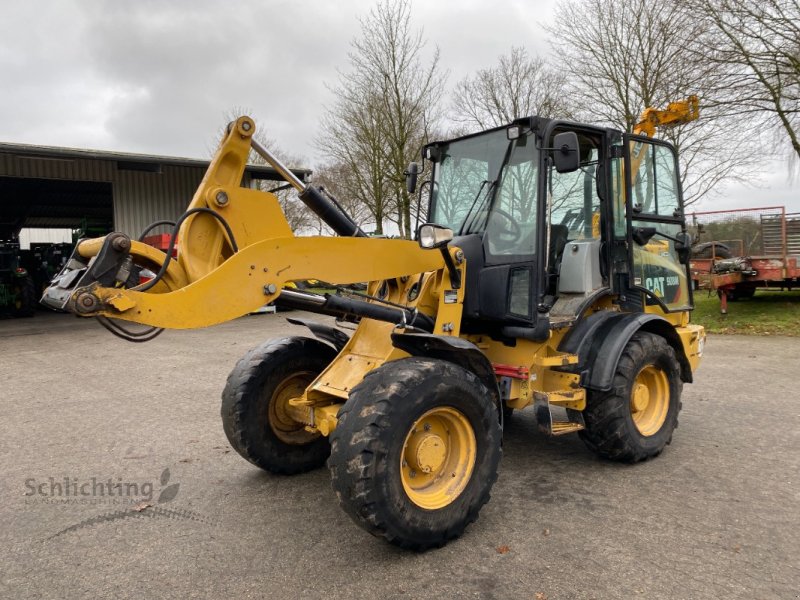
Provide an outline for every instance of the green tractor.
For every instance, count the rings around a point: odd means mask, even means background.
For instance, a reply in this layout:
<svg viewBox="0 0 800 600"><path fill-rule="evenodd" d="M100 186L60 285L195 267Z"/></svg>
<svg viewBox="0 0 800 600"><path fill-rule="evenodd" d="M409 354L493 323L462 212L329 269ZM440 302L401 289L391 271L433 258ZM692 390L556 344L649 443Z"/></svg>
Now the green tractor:
<svg viewBox="0 0 800 600"><path fill-rule="evenodd" d="M0 313L16 317L31 317L35 315L38 299L33 278L29 272L19 264L19 244L15 242L0 242Z"/></svg>

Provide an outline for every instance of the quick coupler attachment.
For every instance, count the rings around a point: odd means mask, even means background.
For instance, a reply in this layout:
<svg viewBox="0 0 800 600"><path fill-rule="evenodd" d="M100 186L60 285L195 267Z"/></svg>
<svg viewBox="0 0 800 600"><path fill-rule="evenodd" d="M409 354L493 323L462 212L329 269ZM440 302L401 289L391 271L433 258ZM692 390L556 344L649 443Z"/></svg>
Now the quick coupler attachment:
<svg viewBox="0 0 800 600"><path fill-rule="evenodd" d="M123 233L115 232L102 238L89 240L85 239L79 240L70 258L62 269L52 280L41 298L41 303L50 308L84 315L96 312L101 309L99 301L91 290L100 287L132 287L138 284L139 268L134 265L130 255L131 239ZM102 240L102 244L98 252L92 251Z"/></svg>

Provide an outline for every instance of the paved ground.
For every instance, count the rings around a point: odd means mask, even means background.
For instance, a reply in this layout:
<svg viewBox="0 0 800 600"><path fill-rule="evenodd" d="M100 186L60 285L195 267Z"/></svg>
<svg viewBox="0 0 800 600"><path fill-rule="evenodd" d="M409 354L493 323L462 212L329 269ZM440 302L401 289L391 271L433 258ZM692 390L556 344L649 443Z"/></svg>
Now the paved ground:
<svg viewBox="0 0 800 600"><path fill-rule="evenodd" d="M136 345L117 340L93 322L43 313L32 320L0 322L0 547L0 598L58 597L405 598L698 598L800 598L800 408L797 403L800 343L797 338L712 337L696 384L685 387L684 408L673 444L655 462L625 467L595 459L576 437L548 439L537 432L533 418L524 410L508 429L501 472L490 502L463 537L440 550L419 554L402 552L359 530L337 507L325 470L290 478L265 475L229 450L219 419L219 398L226 376L240 355L263 339L298 330L279 315L251 317L201 332L168 332L150 344ZM154 504L139 513L131 509L136 500L98 496L110 478L111 484L134 485ZM65 478L99 494L78 500L56 495Z"/></svg>

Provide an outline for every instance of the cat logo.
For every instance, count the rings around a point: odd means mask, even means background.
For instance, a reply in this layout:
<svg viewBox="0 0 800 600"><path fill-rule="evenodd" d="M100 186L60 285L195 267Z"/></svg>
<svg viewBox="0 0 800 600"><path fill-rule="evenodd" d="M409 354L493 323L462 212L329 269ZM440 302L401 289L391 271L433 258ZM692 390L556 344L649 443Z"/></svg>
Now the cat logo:
<svg viewBox="0 0 800 600"><path fill-rule="evenodd" d="M665 277L646 277L645 287L652 292L658 297L663 297L665 293Z"/></svg>

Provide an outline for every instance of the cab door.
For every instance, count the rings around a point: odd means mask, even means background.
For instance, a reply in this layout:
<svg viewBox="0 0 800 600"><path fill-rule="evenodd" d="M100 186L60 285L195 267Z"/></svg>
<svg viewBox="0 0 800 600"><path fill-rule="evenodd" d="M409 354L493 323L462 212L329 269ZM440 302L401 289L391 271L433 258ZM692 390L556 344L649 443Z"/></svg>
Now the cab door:
<svg viewBox="0 0 800 600"><path fill-rule="evenodd" d="M691 309L692 305L688 264L681 263L674 238L685 230L684 208L676 153L673 147L666 143L643 136L625 135L623 141L625 169L625 195L629 265L631 265L629 284L632 288L644 292L648 306L657 304L669 312Z"/></svg>

